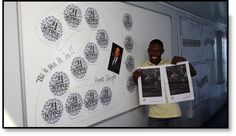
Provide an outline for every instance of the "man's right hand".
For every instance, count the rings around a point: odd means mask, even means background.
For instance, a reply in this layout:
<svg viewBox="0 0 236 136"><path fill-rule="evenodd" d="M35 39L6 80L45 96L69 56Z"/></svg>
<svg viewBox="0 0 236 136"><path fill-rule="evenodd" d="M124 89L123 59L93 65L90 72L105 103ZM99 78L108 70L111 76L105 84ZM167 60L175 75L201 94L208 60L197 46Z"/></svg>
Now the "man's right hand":
<svg viewBox="0 0 236 136"><path fill-rule="evenodd" d="M141 69L137 69L137 70L133 72L133 79L136 84L137 84L137 81L140 76L141 76L142 72L142 70Z"/></svg>

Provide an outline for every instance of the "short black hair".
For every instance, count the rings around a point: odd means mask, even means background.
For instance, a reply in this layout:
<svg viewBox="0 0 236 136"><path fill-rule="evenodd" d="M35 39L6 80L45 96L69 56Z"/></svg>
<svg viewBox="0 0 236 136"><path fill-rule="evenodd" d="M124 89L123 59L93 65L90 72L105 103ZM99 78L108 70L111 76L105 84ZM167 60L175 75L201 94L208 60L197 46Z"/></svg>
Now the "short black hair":
<svg viewBox="0 0 236 136"><path fill-rule="evenodd" d="M152 40L149 44L149 46L152 44L157 44L161 46L163 49L163 42L162 41L158 39L156 39Z"/></svg>

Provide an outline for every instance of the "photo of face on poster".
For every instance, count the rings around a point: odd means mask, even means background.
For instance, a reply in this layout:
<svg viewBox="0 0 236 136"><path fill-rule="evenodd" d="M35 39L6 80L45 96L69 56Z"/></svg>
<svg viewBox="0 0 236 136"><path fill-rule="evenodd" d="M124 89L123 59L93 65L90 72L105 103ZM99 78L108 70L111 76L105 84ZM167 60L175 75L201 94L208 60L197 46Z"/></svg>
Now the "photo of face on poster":
<svg viewBox="0 0 236 136"><path fill-rule="evenodd" d="M111 50L109 62L108 66L108 70L109 70L118 74L119 74L120 70L121 63L122 59L123 48L113 42L112 44L112 48Z"/></svg>

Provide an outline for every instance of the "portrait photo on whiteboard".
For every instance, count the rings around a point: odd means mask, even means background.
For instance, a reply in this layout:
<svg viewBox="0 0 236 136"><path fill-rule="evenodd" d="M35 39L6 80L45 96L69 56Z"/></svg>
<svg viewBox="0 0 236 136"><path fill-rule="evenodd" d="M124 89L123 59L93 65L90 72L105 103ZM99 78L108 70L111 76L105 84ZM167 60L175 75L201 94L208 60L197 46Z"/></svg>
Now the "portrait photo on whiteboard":
<svg viewBox="0 0 236 136"><path fill-rule="evenodd" d="M120 70L121 62L122 60L123 48L118 45L117 44L113 42L112 44L112 48L111 50L109 62L108 66L108 70L109 70L117 74L119 74Z"/></svg>
<svg viewBox="0 0 236 136"><path fill-rule="evenodd" d="M162 104L166 102L165 97L164 79L162 76L162 74L160 66L151 66L149 67L139 67L137 68L142 70L141 75L138 79L138 83L139 97L140 105L160 104Z"/></svg>
<svg viewBox="0 0 236 136"><path fill-rule="evenodd" d="M177 65L166 65L164 70L166 71L162 74L164 74L165 80L166 93L167 95L168 103L180 102L182 101L193 100L194 98L194 94L193 90L192 81L190 73L189 65L188 61L184 61L186 62L182 62L175 64Z"/></svg>

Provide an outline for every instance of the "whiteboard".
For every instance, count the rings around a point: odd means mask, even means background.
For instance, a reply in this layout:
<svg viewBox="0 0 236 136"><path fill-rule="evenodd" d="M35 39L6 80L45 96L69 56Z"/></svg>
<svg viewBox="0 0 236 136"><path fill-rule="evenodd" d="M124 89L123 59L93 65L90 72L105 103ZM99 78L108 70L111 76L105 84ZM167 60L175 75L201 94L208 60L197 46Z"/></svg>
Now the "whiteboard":
<svg viewBox="0 0 236 136"><path fill-rule="evenodd" d="M123 3L117 2L75 2L71 3L53 2L20 2L18 5L19 24L20 28L22 65L23 69L24 77L23 81L25 88L24 92L27 126L34 127L75 126L79 127L88 126L134 108L139 106L137 87L129 80L136 67L148 59L147 47L150 41L157 38L163 41L165 50L164 57L171 58L171 17ZM120 70L120 74L113 73L107 69L111 48L113 42L124 48ZM132 49L125 49L124 40L127 35L133 37L133 45ZM131 16L131 21L124 25L124 15ZM127 63L126 58L131 55L134 59L131 63ZM93 49L93 55L89 57L90 49ZM97 34L102 31L104 34ZM102 43L98 41L102 38ZM131 70L129 65L133 66Z"/></svg>

